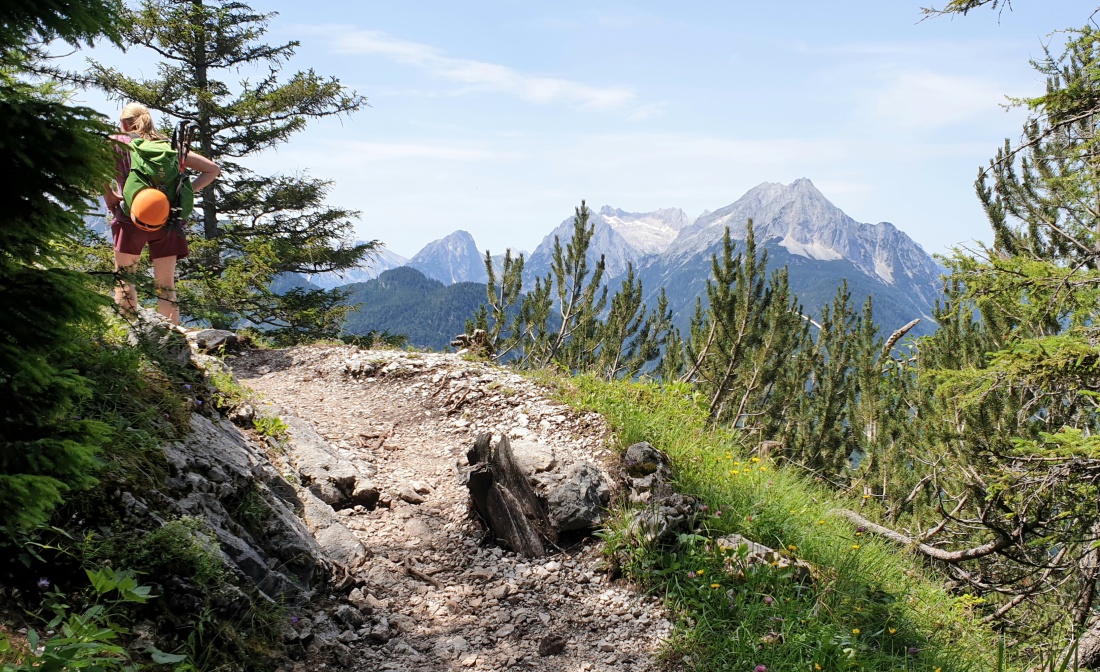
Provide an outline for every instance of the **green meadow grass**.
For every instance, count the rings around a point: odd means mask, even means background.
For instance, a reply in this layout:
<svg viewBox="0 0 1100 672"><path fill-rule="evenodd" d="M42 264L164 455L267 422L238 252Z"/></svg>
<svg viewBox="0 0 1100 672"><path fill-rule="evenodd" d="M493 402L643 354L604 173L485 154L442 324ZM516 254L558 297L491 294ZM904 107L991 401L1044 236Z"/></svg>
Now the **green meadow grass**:
<svg viewBox="0 0 1100 672"><path fill-rule="evenodd" d="M586 376L553 382L563 402L604 415L612 425L618 449L646 440L671 457L676 491L702 498L707 507L701 535L688 535L675 553L645 546L628 534L629 509L625 506L605 532L607 552L628 578L665 597L678 623L666 653L669 663L697 670L756 670L759 665L773 671L895 670L941 672L1008 670L998 636L976 616L976 598L948 594L920 560L896 545L870 536L828 512L836 507L860 508L862 501L847 499L801 472L751 457L736 432L708 428L702 406L687 387L625 382L606 383ZM744 549L718 549L713 539L734 532L811 564L813 579L800 581L793 571L772 566L743 567Z"/></svg>

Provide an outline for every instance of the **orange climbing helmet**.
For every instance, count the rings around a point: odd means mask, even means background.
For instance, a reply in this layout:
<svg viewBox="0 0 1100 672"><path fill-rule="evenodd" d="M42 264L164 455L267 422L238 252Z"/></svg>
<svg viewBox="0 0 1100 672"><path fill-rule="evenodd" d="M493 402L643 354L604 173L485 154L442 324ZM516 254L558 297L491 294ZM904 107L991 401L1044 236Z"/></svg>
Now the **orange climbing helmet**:
<svg viewBox="0 0 1100 672"><path fill-rule="evenodd" d="M131 218L136 227L146 231L156 231L163 227L168 220L171 208L167 196L157 188L148 187L140 190L134 197L130 209Z"/></svg>

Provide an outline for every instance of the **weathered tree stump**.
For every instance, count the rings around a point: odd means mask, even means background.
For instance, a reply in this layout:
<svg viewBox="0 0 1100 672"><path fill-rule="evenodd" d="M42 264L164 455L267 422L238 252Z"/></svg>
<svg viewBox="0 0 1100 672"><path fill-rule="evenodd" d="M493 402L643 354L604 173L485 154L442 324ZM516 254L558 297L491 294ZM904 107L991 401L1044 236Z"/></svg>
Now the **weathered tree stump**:
<svg viewBox="0 0 1100 672"><path fill-rule="evenodd" d="M485 433L480 435L467 455L471 469L466 483L476 512L492 534L507 548L526 557L537 557L545 555L556 536L549 522L545 508L514 458L508 437L502 437L495 447L491 446L492 434Z"/></svg>

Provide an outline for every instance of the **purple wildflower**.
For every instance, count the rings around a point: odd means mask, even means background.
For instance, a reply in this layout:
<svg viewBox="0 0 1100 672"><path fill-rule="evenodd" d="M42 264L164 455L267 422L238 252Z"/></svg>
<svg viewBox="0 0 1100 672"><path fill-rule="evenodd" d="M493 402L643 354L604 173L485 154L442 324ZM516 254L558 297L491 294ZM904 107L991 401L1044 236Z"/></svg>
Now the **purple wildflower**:
<svg viewBox="0 0 1100 672"><path fill-rule="evenodd" d="M754 672L767 672L767 668L766 666L761 664L755 667Z"/></svg>
<svg viewBox="0 0 1100 672"><path fill-rule="evenodd" d="M47 577L41 577L37 582L37 586L40 590L44 590L50 587L51 584Z"/></svg>
<svg viewBox="0 0 1100 672"><path fill-rule="evenodd" d="M189 384L185 384L183 385L184 389L189 390L191 389L191 385Z"/></svg>
<svg viewBox="0 0 1100 672"><path fill-rule="evenodd" d="M203 403L204 402L200 399L196 399L196 405L200 405L200 407Z"/></svg>
<svg viewBox="0 0 1100 672"><path fill-rule="evenodd" d="M920 650L916 647L909 647L907 651L908 655L914 656L918 655L919 651Z"/></svg>
<svg viewBox="0 0 1100 672"><path fill-rule="evenodd" d="M765 604L769 605L773 604L774 600L774 598L770 596L765 596L764 600Z"/></svg>
<svg viewBox="0 0 1100 672"><path fill-rule="evenodd" d="M296 624L299 622L299 618L296 616L294 616L290 619L292 624Z"/></svg>

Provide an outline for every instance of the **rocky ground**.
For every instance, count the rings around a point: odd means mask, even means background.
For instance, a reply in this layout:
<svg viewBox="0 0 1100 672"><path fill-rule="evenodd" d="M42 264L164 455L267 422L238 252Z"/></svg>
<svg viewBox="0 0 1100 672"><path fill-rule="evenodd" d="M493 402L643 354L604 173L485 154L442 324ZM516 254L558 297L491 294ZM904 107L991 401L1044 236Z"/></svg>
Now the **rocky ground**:
<svg viewBox="0 0 1100 672"><path fill-rule="evenodd" d="M290 350L246 352L228 360L239 379L264 397L305 419L343 455L371 476L382 497L374 510L358 506L339 513L372 555L353 571L363 584L348 598L355 610L332 609L292 620L294 630L315 646L299 669L396 670L657 670L657 650L672 628L657 600L612 582L600 570L599 542L586 537L546 558L521 558L486 541L483 527L469 515L468 493L458 476L477 434L488 432L547 445L560 457L595 460L604 470L614 470L614 456L605 446L609 430L600 415L578 413L552 401L540 387L508 371L453 355L314 346Z"/></svg>

